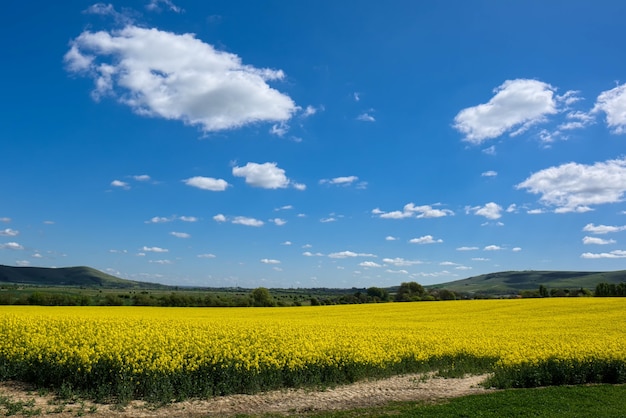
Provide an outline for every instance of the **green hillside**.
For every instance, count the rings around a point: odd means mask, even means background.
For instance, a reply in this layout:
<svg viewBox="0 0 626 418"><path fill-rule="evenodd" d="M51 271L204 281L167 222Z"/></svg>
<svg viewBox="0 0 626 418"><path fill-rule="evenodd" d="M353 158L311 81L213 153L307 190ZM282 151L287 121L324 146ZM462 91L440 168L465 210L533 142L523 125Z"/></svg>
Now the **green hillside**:
<svg viewBox="0 0 626 418"><path fill-rule="evenodd" d="M593 290L599 282L617 283L626 282L626 269L621 271L603 272L557 271L506 271L480 275L457 281L428 286L431 289L446 289L457 292L492 295L516 294L525 290L537 290L541 284L550 289L577 289L582 288Z"/></svg>
<svg viewBox="0 0 626 418"><path fill-rule="evenodd" d="M89 267L44 268L42 267L15 267L0 265L0 283L33 285L46 286L72 286L94 288L111 288L116 289L139 288L166 288L167 286L158 284L126 280L110 275Z"/></svg>

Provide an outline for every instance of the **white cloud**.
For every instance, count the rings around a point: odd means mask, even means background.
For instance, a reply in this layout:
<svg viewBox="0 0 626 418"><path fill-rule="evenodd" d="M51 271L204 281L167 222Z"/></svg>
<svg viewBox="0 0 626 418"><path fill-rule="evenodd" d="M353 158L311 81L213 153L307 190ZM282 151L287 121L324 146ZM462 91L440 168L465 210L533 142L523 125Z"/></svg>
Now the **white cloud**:
<svg viewBox="0 0 626 418"><path fill-rule="evenodd" d="M612 133L617 134L622 134L626 133L626 83L609 90L605 91L600 94L592 111L593 114L601 111L606 114L606 122L608 127L612 129Z"/></svg>
<svg viewBox="0 0 626 418"><path fill-rule="evenodd" d="M169 222L173 220L172 218L160 217L156 217L156 216L147 221L144 222L147 223L164 223Z"/></svg>
<svg viewBox="0 0 626 418"><path fill-rule="evenodd" d="M27 260L16 260L16 265L22 267L26 267L31 265L31 262Z"/></svg>
<svg viewBox="0 0 626 418"><path fill-rule="evenodd" d="M348 258L355 257L376 257L376 255L367 253L357 253L350 251L341 251L343 252L338 252L329 254L328 257L338 259Z"/></svg>
<svg viewBox="0 0 626 418"><path fill-rule="evenodd" d="M124 25L132 23L133 20L132 17L126 14L118 12L115 10L112 4L96 3L87 8L83 13L104 16L109 16L113 18L115 22L119 25Z"/></svg>
<svg viewBox="0 0 626 418"><path fill-rule="evenodd" d="M322 184L339 185L346 186L352 184L358 180L358 176L345 176L343 177L338 177L330 179L323 179L318 183Z"/></svg>
<svg viewBox="0 0 626 418"><path fill-rule="evenodd" d="M444 241L441 239L437 239L435 240L432 235L427 235L409 240L410 243L419 244L428 244L441 243Z"/></svg>
<svg viewBox="0 0 626 418"><path fill-rule="evenodd" d="M181 216L177 219L179 219L184 222L197 222L198 220L198 218L193 216Z"/></svg>
<svg viewBox="0 0 626 418"><path fill-rule="evenodd" d="M514 252L518 252L522 251L522 248L521 247L515 247L510 250Z"/></svg>
<svg viewBox="0 0 626 418"><path fill-rule="evenodd" d="M110 184L111 186L126 189L130 189L130 187L128 184L128 183L118 180L113 180Z"/></svg>
<svg viewBox="0 0 626 418"><path fill-rule="evenodd" d="M502 250L502 247L501 247L497 245L489 245L483 248L484 251L497 251Z"/></svg>
<svg viewBox="0 0 626 418"><path fill-rule="evenodd" d="M282 122L277 124L272 125L269 132L274 135L281 137L283 137L289 130L289 126L286 122Z"/></svg>
<svg viewBox="0 0 626 418"><path fill-rule="evenodd" d="M364 267L375 268L379 268L383 266L379 264L371 261L365 261L360 263L359 262L359 266Z"/></svg>
<svg viewBox="0 0 626 418"><path fill-rule="evenodd" d="M252 218L241 216L236 216L232 221L233 224L238 224L247 226L260 227L264 225L263 221Z"/></svg>
<svg viewBox="0 0 626 418"><path fill-rule="evenodd" d="M284 241L284 242L280 244L282 245L289 246L293 244L291 241Z"/></svg>
<svg viewBox="0 0 626 418"><path fill-rule="evenodd" d="M233 167L232 174L237 177L244 177L246 183L254 187L259 187L269 189L287 188L291 181L285 176L285 170L277 167L277 163L273 162L272 163L268 162L261 164L249 162L244 167ZM303 190L306 186L297 184L292 184L296 189Z"/></svg>
<svg viewBox="0 0 626 418"><path fill-rule="evenodd" d="M475 257L477 258L473 258L470 260L475 261L488 261L491 259L479 257Z"/></svg>
<svg viewBox="0 0 626 418"><path fill-rule="evenodd" d="M261 259L260 262L266 264L279 264L282 263L278 260L274 259L270 259L264 258L266 259Z"/></svg>
<svg viewBox="0 0 626 418"><path fill-rule="evenodd" d="M616 241L612 239L604 239L596 237L585 236L582 240L583 244L588 245L605 245L612 244L616 243Z"/></svg>
<svg viewBox="0 0 626 418"><path fill-rule="evenodd" d="M438 209L428 205L415 206L413 203L409 203L404 206L402 211L384 212L378 208L372 209L372 214L377 215L381 218L386 219L401 219L413 217L418 218L435 218L449 216L453 216L454 212L448 209Z"/></svg>
<svg viewBox="0 0 626 418"><path fill-rule="evenodd" d="M479 249L478 247L470 246L464 246L456 248L457 251L474 251Z"/></svg>
<svg viewBox="0 0 626 418"><path fill-rule="evenodd" d="M454 127L465 136L464 140L474 144L480 144L486 140L498 137L507 132L512 136L523 132L533 125L545 121L547 116L558 113L558 103L559 99L554 96L555 88L546 83L529 79L516 79L506 81L494 90L495 95L486 103L464 109L457 114L454 121ZM566 96L561 96L562 100L567 101Z"/></svg>
<svg viewBox="0 0 626 418"><path fill-rule="evenodd" d="M387 241L394 241L399 239L396 237L390 236L386 236L385 239Z"/></svg>
<svg viewBox="0 0 626 418"><path fill-rule="evenodd" d="M409 272L408 271L403 269L399 270L393 270L389 269L385 272L392 274L409 274Z"/></svg>
<svg viewBox="0 0 626 418"><path fill-rule="evenodd" d="M499 174L495 171L491 170L482 173L481 176L486 177L494 177L498 175Z"/></svg>
<svg viewBox="0 0 626 418"><path fill-rule="evenodd" d="M0 222L9 223L11 222L11 218L7 217L0 217Z"/></svg>
<svg viewBox="0 0 626 418"><path fill-rule="evenodd" d="M152 178L148 175L144 175L146 174L142 175L136 175L132 176L134 180L142 182L148 181Z"/></svg>
<svg viewBox="0 0 626 418"><path fill-rule="evenodd" d="M331 217L324 218L320 219L321 224L322 223L326 223L335 222L337 221L337 218L331 216Z"/></svg>
<svg viewBox="0 0 626 418"><path fill-rule="evenodd" d="M315 114L316 114L318 109L310 105L304 109L304 110L301 116L306 118ZM323 111L323 108L322 109Z"/></svg>
<svg viewBox="0 0 626 418"><path fill-rule="evenodd" d="M192 237L191 236L191 235L187 233L181 232L171 232L170 235L171 235L178 238L184 238L184 239Z"/></svg>
<svg viewBox="0 0 626 418"><path fill-rule="evenodd" d="M385 258L382 260L384 263L393 265L398 267L405 266L410 266L414 265L423 264L423 262L418 260L407 260L403 258L395 257L397 258Z"/></svg>
<svg viewBox="0 0 626 418"><path fill-rule="evenodd" d="M545 211L541 209L533 209L529 210L525 213L532 215L542 214L546 212Z"/></svg>
<svg viewBox="0 0 626 418"><path fill-rule="evenodd" d="M291 205L284 205L284 206L274 209L276 211L285 210L289 210L293 209L293 206Z"/></svg>
<svg viewBox="0 0 626 418"><path fill-rule="evenodd" d="M585 253L581 254L581 258L592 259L610 258L611 259L622 258L626 258L626 250L616 250L606 253Z"/></svg>
<svg viewBox="0 0 626 418"><path fill-rule="evenodd" d="M3 230L0 230L0 236L5 236L14 237L18 235L19 235L19 231L11 229L12 228L7 228Z"/></svg>
<svg viewBox="0 0 626 418"><path fill-rule="evenodd" d="M221 179L217 179L210 177L194 176L196 177L189 178L182 181L187 185L198 188L203 190L214 191L222 191L226 190L229 185L225 180Z"/></svg>
<svg viewBox="0 0 626 418"><path fill-rule="evenodd" d="M493 202L490 202L481 207L480 206L472 207L466 207L466 212L468 213L472 212L475 215L483 216L489 219L493 220L498 219L502 216L501 213L503 209L501 206Z"/></svg>
<svg viewBox="0 0 626 418"><path fill-rule="evenodd" d="M149 263L153 263L157 264L166 265L172 264L172 261L170 260L164 259L161 259L157 260L149 260Z"/></svg>
<svg viewBox="0 0 626 418"><path fill-rule="evenodd" d="M314 253L307 251L305 252L304 252L301 254L308 257L317 256L324 256L324 254L317 252L318 253Z"/></svg>
<svg viewBox="0 0 626 418"><path fill-rule="evenodd" d="M24 248L23 246L16 242L9 242L5 244L0 244L0 249L20 250L24 250Z"/></svg>
<svg viewBox="0 0 626 418"><path fill-rule="evenodd" d="M205 253L203 254L198 254L197 257L200 258L211 259L216 258L216 255L215 255L211 253Z"/></svg>
<svg viewBox="0 0 626 418"><path fill-rule="evenodd" d="M357 115L357 120L367 122L375 122L376 119L371 115L369 113L365 112L366 113L363 113L358 116Z"/></svg>
<svg viewBox="0 0 626 418"><path fill-rule="evenodd" d="M156 29L142 28L129 24L121 30L93 32L85 31L72 40L70 49L64 57L68 71L93 78L95 85L92 95L96 100L106 96L111 96L132 108L137 114L168 119L180 120L187 124L198 126L205 132L236 128L250 123L267 121L276 122L289 120L297 108L292 99L269 86L267 81L284 79L283 71L245 65L237 55L219 50L188 33L181 35Z"/></svg>
<svg viewBox="0 0 626 418"><path fill-rule="evenodd" d="M626 188L626 158L602 162L598 162L592 165L587 165L575 163L569 163L539 171L533 174L524 181L516 186L517 189L527 189L528 193L541 194L540 201L547 205L556 206L555 212L559 213L570 212L583 212L591 210L590 206L609 203L615 203L621 201Z"/></svg>
<svg viewBox="0 0 626 418"><path fill-rule="evenodd" d="M158 247L149 247L145 246L143 247L142 247L141 251L150 252L162 253L169 252L169 250L167 249L162 248Z"/></svg>
<svg viewBox="0 0 626 418"><path fill-rule="evenodd" d="M268 220L278 226L282 226L286 224L287 222L286 220L280 218L276 218Z"/></svg>
<svg viewBox="0 0 626 418"><path fill-rule="evenodd" d="M149 4L144 7L150 11L161 12L161 6L165 7L170 11L177 13L181 13L185 10L175 5L171 0L151 0Z"/></svg>
<svg viewBox="0 0 626 418"><path fill-rule="evenodd" d="M227 220L227 218L222 214L218 214L214 216L213 215L213 219L217 222L226 222Z"/></svg>
<svg viewBox="0 0 626 418"><path fill-rule="evenodd" d="M618 232L626 230L626 225L622 226L595 225L592 223L588 223L583 229L583 231L588 232L595 234L604 234L614 232Z"/></svg>

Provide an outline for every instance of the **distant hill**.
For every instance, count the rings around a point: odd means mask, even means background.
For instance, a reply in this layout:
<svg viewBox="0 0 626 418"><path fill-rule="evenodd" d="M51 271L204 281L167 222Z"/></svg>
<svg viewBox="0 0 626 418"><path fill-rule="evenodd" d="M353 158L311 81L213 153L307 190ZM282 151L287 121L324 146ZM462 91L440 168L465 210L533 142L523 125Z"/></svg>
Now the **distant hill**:
<svg viewBox="0 0 626 418"><path fill-rule="evenodd" d="M525 290L537 290L541 284L549 289L577 289L582 288L594 290L597 284L602 282L619 284L617 283L626 282L626 270L603 272L557 271L504 271L476 276L461 280L428 286L429 289L446 289L458 292L492 295L516 294Z"/></svg>
<svg viewBox="0 0 626 418"><path fill-rule="evenodd" d="M95 288L115 288L119 289L134 288L168 288L168 286L151 283L134 281L122 279L102 272L93 268L81 266L77 267L55 268L31 267L16 267L0 265L0 283L33 285L46 286L73 286Z"/></svg>

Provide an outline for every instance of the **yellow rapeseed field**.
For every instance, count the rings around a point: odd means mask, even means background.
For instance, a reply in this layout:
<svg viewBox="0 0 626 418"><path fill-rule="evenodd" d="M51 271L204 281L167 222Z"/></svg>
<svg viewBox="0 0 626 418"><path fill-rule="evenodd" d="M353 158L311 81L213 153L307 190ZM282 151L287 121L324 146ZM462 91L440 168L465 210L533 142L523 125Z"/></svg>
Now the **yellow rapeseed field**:
<svg viewBox="0 0 626 418"><path fill-rule="evenodd" d="M522 364L530 365L552 360L572 364L590 364L597 361L626 366L626 298L554 298L542 299L429 302L281 308L164 308L120 307L35 307L1 306L0 314L0 377L28 379L47 384L73 381L76 386L100 383L115 384L124 381L139 388L147 378L175 376L193 386L205 377L211 382L210 393L228 393L228 388L215 389L221 379L235 386L232 391L246 390L245 377L273 375L277 386L304 383L318 370L316 380L352 380L362 376L359 371L412 370L412 366L461 359L488 359L493 368L513 368ZM220 370L239 377L220 376ZM257 386L270 381L265 377Z"/></svg>

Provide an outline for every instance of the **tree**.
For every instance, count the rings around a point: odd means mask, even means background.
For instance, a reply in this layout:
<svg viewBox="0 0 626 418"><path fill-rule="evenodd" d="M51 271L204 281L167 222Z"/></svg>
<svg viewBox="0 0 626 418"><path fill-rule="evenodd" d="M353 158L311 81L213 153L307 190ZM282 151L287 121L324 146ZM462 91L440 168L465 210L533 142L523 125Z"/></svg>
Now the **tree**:
<svg viewBox="0 0 626 418"><path fill-rule="evenodd" d="M275 306L276 304L273 299L268 289L263 287L258 288L253 290L251 294L252 305L256 307L266 307Z"/></svg>
<svg viewBox="0 0 626 418"><path fill-rule="evenodd" d="M389 295L387 291L387 290L381 288L375 287L371 287L367 289L367 296L372 299L376 301L388 301L389 299Z"/></svg>
<svg viewBox="0 0 626 418"><path fill-rule="evenodd" d="M544 285L540 285L539 288L539 295L542 297L550 297L548 289Z"/></svg>
<svg viewBox="0 0 626 418"><path fill-rule="evenodd" d="M401 302L405 301L409 301L420 300L426 293L423 287L419 284L415 282L402 282L395 296L395 301Z"/></svg>

